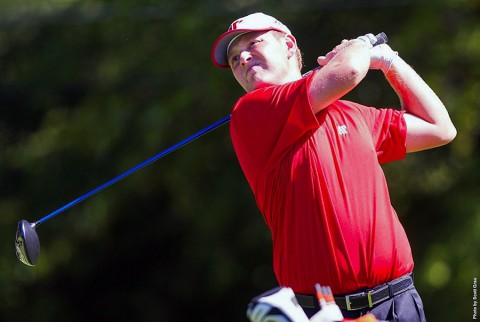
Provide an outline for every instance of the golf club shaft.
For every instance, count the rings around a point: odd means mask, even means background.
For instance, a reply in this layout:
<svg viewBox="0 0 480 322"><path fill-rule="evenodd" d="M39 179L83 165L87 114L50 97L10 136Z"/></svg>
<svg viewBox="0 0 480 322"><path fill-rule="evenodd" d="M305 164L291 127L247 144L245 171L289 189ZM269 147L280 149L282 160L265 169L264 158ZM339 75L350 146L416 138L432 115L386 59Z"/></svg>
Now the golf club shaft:
<svg viewBox="0 0 480 322"><path fill-rule="evenodd" d="M96 188L82 195L76 199L49 214L35 222L32 226L37 226L77 204L81 202L104 189L121 180L133 173L154 162L166 155L178 149L192 141L209 132L226 123L230 120L231 116L229 115L203 129L181 141L166 149L143 162L119 175ZM385 33L382 32L375 36L376 38L376 42L371 44L374 46L386 43L388 39ZM305 76L310 72L306 72Z"/></svg>
<svg viewBox="0 0 480 322"><path fill-rule="evenodd" d="M178 149L194 140L211 131L226 123L230 120L231 116L229 115L192 135L164 150L134 167L126 171L98 187L82 195L76 199L40 219L33 224L36 226L50 219L95 194L135 172L156 161L166 155Z"/></svg>

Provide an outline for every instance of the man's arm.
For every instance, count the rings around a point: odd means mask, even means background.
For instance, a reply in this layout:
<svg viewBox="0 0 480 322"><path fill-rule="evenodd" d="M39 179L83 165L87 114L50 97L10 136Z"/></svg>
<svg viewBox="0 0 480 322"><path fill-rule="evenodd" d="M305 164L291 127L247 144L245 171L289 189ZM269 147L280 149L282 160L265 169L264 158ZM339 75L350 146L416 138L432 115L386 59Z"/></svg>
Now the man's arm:
<svg viewBox="0 0 480 322"><path fill-rule="evenodd" d="M318 64L324 67L315 72L308 93L310 102L314 113L317 113L349 92L363 80L369 70L370 64L370 54L369 50L372 46L361 40L356 39L352 40L345 40L333 50L326 55L318 58Z"/></svg>
<svg viewBox="0 0 480 322"><path fill-rule="evenodd" d="M406 112L404 116L407 126L407 135L406 144L407 152L413 152L436 147L447 144L455 138L456 134L456 130L443 103L435 93L415 71L401 57L395 56L388 69L383 69L386 78L399 97L402 106ZM391 48L384 47L387 45L379 45L384 46L383 50ZM372 51L381 49L373 47Z"/></svg>

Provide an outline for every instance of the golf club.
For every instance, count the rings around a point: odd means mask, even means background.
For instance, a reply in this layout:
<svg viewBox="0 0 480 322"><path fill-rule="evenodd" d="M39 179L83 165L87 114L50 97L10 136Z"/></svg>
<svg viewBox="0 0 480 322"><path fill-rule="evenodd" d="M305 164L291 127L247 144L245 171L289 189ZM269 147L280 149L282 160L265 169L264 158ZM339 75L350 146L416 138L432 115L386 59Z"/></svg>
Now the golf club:
<svg viewBox="0 0 480 322"><path fill-rule="evenodd" d="M33 223L23 220L18 223L16 234L15 244L17 257L25 264L31 266L35 266L38 261L40 246L38 237L35 228L42 223L61 213L113 184L121 180L129 175L154 162L168 154L178 149L194 140L226 123L231 119L229 115L201 130L179 142L164 150L143 162L119 175L94 189L82 195L76 199L54 211Z"/></svg>
<svg viewBox="0 0 480 322"><path fill-rule="evenodd" d="M16 254L21 262L29 266L35 266L38 261L40 250L40 245L38 236L36 230L37 226L77 204L135 172L154 162L168 154L180 148L194 140L226 123L230 120L231 116L229 115L164 150L143 162L119 175L94 189L84 194L33 223L23 220L18 223L16 234L15 243ZM387 43L388 39L385 33L376 34L376 41L371 44L374 46ZM303 74L306 75L312 71Z"/></svg>

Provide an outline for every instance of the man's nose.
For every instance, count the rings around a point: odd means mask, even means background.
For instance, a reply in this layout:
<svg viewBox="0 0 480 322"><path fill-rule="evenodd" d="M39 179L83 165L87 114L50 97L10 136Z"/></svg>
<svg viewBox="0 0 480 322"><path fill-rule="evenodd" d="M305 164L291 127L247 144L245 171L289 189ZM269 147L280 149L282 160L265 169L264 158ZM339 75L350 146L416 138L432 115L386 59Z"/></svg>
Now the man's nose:
<svg viewBox="0 0 480 322"><path fill-rule="evenodd" d="M242 66L248 63L248 62L251 58L251 56L250 52L246 51L242 51L244 52L241 52L240 57L240 63Z"/></svg>

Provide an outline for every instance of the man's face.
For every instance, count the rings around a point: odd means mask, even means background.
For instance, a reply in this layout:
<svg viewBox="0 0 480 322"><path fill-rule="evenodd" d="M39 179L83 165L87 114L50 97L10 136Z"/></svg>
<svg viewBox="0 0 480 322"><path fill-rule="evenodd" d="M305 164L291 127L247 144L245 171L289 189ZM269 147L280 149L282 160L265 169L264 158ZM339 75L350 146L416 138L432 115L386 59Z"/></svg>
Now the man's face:
<svg viewBox="0 0 480 322"><path fill-rule="evenodd" d="M275 35L273 31L262 31L258 32L250 32L243 35L234 40L229 49L228 56L228 62L235 78L247 92L269 85L283 83L283 79L288 73L289 66L288 63L289 53L286 38L281 36Z"/></svg>

